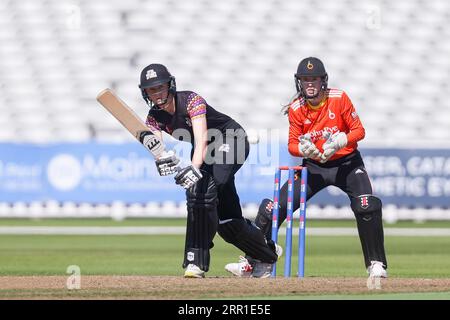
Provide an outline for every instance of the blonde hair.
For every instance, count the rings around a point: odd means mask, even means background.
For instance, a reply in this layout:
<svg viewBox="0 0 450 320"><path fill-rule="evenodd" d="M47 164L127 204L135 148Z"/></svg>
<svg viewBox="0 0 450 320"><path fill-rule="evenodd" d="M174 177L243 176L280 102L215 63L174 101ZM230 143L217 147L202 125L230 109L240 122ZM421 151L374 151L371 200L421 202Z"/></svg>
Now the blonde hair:
<svg viewBox="0 0 450 320"><path fill-rule="evenodd" d="M300 92L296 92L290 99L288 103L285 105L283 105L280 111L283 115L288 115L290 105L297 99L301 96L301 94Z"/></svg>

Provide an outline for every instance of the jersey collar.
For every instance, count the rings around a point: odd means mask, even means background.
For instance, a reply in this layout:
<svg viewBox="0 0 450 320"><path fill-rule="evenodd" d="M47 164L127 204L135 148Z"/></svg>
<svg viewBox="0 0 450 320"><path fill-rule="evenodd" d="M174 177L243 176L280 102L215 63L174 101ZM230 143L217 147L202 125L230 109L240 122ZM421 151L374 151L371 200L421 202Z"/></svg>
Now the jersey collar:
<svg viewBox="0 0 450 320"><path fill-rule="evenodd" d="M306 101L308 108L315 111L323 107L326 102L327 98L326 95L325 95L321 102L318 105L314 106L310 104L308 100L306 100Z"/></svg>

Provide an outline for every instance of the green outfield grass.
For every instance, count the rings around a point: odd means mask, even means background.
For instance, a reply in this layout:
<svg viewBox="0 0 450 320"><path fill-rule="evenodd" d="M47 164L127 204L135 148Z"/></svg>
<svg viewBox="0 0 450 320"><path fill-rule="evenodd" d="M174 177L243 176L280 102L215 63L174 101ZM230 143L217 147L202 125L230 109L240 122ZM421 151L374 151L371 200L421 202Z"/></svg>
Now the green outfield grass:
<svg viewBox="0 0 450 320"><path fill-rule="evenodd" d="M0 235L0 276L51 275L67 276L67 266L76 265L80 267L82 275L121 275L182 276L183 270L181 266L184 252L184 235L8 235ZM388 270L390 278L424 278L428 279L449 278L450 272L450 237L413 237L385 236L385 242L389 266ZM306 246L306 276L311 278L360 277L367 277L358 236L308 236ZM48 220L0 219L0 226L185 226L185 219L130 219L122 221L115 221L107 219L54 219ZM430 293L386 293L329 295L297 295L277 298L286 299L450 299L450 292ZM224 265L230 262L237 262L241 252L233 246L224 242L217 234L212 251L210 270L207 277L231 277L224 269ZM355 221L308 221L308 227L355 227ZM386 229L390 227L449 227L449 222L429 222L422 224L411 222L402 222L392 225L385 225ZM293 258L292 276L297 273L297 236L293 242ZM278 265L278 275L283 276L284 254ZM15 296L34 291L13 290L11 295ZM0 289L0 295L7 296L9 291ZM285 238L281 236L279 241L283 247ZM87 297L93 292L86 292Z"/></svg>
<svg viewBox="0 0 450 320"><path fill-rule="evenodd" d="M78 265L81 269L82 274L99 275L115 274L156 275L180 275L184 244L184 235L162 235L96 236L0 235L0 275L64 275L69 265ZM428 277L433 278L448 277L450 272L450 237L386 237L386 249L388 257L390 277ZM307 238L306 271L307 276L366 276L358 237L336 237L312 236ZM224 269L226 263L237 261L240 251L216 236L209 276L221 276L228 275ZM296 243L294 239L293 258L296 262ZM297 269L294 263L293 275ZM280 237L281 243L284 243L284 238ZM284 258L279 262L284 263Z"/></svg>

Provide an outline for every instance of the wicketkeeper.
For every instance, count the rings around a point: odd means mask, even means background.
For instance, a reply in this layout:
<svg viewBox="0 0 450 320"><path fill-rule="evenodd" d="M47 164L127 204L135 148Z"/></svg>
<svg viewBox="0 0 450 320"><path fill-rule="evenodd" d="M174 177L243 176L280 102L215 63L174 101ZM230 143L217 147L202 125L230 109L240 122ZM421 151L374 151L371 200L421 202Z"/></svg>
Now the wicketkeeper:
<svg viewBox="0 0 450 320"><path fill-rule="evenodd" d="M289 119L289 143L288 148L291 155L304 158L302 165L307 167L308 171L307 188L307 200L312 197L321 190L328 186L337 186L348 195L352 209L356 218L366 268L371 277L387 277L387 264L384 246L384 237L382 221L382 202L373 192L371 184L360 153L357 149L357 142L363 139L365 135L365 130L352 103L346 93L341 90L328 88L328 76L323 64L319 59L312 57L301 60L295 75L296 95L286 108ZM267 239L271 238L272 209L273 203L271 199L264 199L260 206L255 222L265 234ZM280 192L279 209L279 227L286 218L287 212L287 190L288 186L286 181ZM226 269L238 276L245 276L246 258L241 258L241 262L227 265ZM294 210L299 209L300 199L300 175L297 171L294 183Z"/></svg>
<svg viewBox="0 0 450 320"><path fill-rule="evenodd" d="M142 70L140 80L140 88L144 99L150 108L146 123L161 138L161 132L165 131L175 138L192 144L191 164L183 169L178 169L179 160L173 152L155 161L161 176L177 173L174 180L186 189L187 207L188 213L183 267L185 271L184 276L192 278L202 278L209 269L210 261L210 250L213 246L213 239L217 231L224 240L232 244L253 258L251 268L253 277L264 277L270 275L272 265L277 259L276 246L271 240L267 240L262 232L249 220L243 218L239 198L235 186L234 177L247 158L249 151L249 145L245 131L238 123L228 116L215 110L197 93L190 91L177 91L175 79L162 64L151 64Z"/></svg>

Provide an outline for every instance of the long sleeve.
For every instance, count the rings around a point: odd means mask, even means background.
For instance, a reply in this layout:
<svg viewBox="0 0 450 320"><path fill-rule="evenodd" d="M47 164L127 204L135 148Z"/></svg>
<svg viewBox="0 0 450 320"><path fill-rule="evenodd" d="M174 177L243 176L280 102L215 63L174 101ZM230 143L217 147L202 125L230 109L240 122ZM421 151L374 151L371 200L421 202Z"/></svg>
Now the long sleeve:
<svg viewBox="0 0 450 320"><path fill-rule="evenodd" d="M299 137L304 134L303 133L303 127L302 123L299 118L298 115L299 112L294 111L294 109L290 107L289 108L289 132L288 149L290 154L297 157L301 157L303 155L301 155L298 147L299 141Z"/></svg>
<svg viewBox="0 0 450 320"><path fill-rule="evenodd" d="M365 130L359 117L351 101L348 96L344 92L343 97L344 108L343 115L343 119L348 127L350 131L347 135L348 144L355 144L361 140L365 137Z"/></svg>

